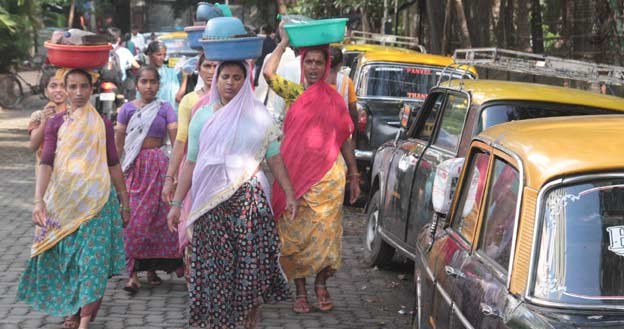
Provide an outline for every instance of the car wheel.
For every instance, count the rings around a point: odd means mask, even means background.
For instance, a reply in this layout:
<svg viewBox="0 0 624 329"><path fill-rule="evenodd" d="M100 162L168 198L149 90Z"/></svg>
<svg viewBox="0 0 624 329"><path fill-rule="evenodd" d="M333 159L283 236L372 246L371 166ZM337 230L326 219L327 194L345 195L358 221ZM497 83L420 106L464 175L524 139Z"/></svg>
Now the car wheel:
<svg viewBox="0 0 624 329"><path fill-rule="evenodd" d="M380 266L389 264L392 260L395 250L388 243L384 241L379 232L380 222L379 214L380 192L376 191L370 201L367 214L368 214L368 220L365 238L365 261L370 266Z"/></svg>

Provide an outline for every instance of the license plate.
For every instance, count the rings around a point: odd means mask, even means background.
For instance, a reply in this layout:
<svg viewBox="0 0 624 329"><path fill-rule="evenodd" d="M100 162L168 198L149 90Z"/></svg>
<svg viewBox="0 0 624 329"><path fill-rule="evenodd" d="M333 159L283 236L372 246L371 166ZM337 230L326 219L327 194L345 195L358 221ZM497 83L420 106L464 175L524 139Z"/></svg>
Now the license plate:
<svg viewBox="0 0 624 329"><path fill-rule="evenodd" d="M100 101L114 101L115 99L115 93L101 93L100 96Z"/></svg>

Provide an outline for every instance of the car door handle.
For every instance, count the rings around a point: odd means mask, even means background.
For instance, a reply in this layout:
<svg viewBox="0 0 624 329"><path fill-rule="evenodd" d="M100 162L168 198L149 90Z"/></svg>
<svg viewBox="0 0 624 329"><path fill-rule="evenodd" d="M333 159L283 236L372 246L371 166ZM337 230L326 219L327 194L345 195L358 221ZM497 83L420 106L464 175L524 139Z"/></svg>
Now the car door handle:
<svg viewBox="0 0 624 329"><path fill-rule="evenodd" d="M480 309L482 314L488 317L500 317L500 314L498 310L494 307L485 303L480 303Z"/></svg>
<svg viewBox="0 0 624 329"><path fill-rule="evenodd" d="M449 277L456 278L463 278L465 277L464 273L460 271L453 267L447 265L447 266L444 267L445 271L445 272Z"/></svg>

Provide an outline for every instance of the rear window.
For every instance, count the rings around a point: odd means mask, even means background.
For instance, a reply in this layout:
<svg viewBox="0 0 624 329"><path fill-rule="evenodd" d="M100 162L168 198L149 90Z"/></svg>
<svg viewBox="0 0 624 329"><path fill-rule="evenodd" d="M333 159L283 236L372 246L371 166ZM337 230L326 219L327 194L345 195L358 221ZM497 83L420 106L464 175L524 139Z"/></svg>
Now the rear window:
<svg viewBox="0 0 624 329"><path fill-rule="evenodd" d="M509 103L498 103L485 107L480 116L478 124L475 128L474 135L492 126L503 123L512 121L539 118L568 116L585 115L614 114L622 114L624 112L584 106L555 103L525 102L511 102Z"/></svg>
<svg viewBox="0 0 624 329"><path fill-rule="evenodd" d="M414 65L373 64L365 67L358 91L358 96L371 97L409 98L423 100L425 99L430 89L435 86L443 70L441 67L437 67ZM453 74L454 78L459 78L461 74L455 71Z"/></svg>

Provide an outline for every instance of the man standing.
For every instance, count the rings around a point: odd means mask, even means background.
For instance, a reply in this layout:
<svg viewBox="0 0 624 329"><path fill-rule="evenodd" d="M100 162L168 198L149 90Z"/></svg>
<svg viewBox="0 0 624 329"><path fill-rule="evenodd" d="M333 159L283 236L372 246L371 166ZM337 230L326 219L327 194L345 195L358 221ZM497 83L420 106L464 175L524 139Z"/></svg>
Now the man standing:
<svg viewBox="0 0 624 329"><path fill-rule="evenodd" d="M139 31L138 27L136 25L132 26L131 31L132 35L131 40L133 42L139 53L144 51L146 46L144 37Z"/></svg>

